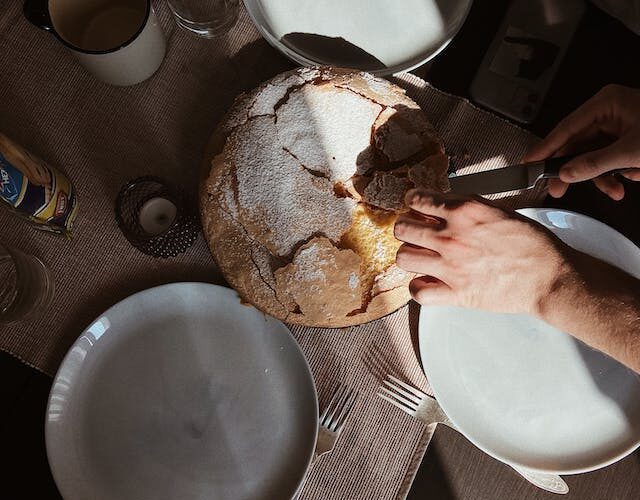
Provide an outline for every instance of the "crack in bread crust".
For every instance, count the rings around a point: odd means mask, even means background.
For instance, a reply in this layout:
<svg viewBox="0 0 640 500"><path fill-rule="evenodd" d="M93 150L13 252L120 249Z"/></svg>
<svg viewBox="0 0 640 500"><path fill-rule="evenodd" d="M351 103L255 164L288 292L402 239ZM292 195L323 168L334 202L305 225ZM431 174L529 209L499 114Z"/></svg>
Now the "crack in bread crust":
<svg viewBox="0 0 640 500"><path fill-rule="evenodd" d="M249 257L259 277L266 286L272 291L274 300L278 301L283 308L287 310L286 306L279 301L278 296L275 289L264 276L261 267L256 260L254 253L257 247L263 247L259 243L252 238L243 225L241 221L234 217L230 212L219 205L219 209L227 214L230 218L236 222L238 226L244 234L250 241L252 245L250 249Z"/></svg>
<svg viewBox="0 0 640 500"><path fill-rule="evenodd" d="M296 160L302 168L310 174L315 177L321 177L327 179L329 179L326 174L320 171L311 169L301 162L297 156L285 146L283 146L282 149Z"/></svg>

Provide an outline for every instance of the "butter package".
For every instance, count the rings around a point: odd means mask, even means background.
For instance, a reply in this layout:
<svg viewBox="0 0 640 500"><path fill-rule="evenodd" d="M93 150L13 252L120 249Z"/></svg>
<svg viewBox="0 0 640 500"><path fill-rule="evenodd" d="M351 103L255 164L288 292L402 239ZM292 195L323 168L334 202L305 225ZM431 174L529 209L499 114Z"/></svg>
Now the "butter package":
<svg viewBox="0 0 640 500"><path fill-rule="evenodd" d="M0 199L18 214L26 218L35 224L37 228L71 237L72 226L77 212L77 199L75 190L68 177L55 168L43 162L0 133Z"/></svg>

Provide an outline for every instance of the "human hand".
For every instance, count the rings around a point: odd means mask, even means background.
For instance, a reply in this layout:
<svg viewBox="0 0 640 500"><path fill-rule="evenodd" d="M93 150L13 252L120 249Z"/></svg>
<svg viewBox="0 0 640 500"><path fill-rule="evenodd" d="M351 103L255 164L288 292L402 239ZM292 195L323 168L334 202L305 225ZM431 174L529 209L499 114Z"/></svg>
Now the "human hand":
<svg viewBox="0 0 640 500"><path fill-rule="evenodd" d="M562 197L571 183L592 179L599 189L615 200L624 198L624 186L612 175L602 175L614 169L624 168L637 169L620 174L633 181L640 181L640 90L618 85L608 85L563 120L537 145L525 156L524 161L538 161L553 156L559 156L587 150L588 146L606 139L609 144L599 149L581 154L563 166L560 172L560 178L549 180L549 194L555 197Z"/></svg>
<svg viewBox="0 0 640 500"><path fill-rule="evenodd" d="M398 219L395 228L395 236L404 243L397 252L397 264L404 270L422 275L412 280L409 286L413 299L424 305L451 305L504 313L524 313L534 315L561 330L606 353L640 373L640 280L611 265L569 247L544 227L514 212L503 210L483 200L421 190L407 192L406 202L411 211Z"/></svg>
<svg viewBox="0 0 640 500"><path fill-rule="evenodd" d="M526 313L541 316L550 292L569 274L568 254L572 251L544 227L514 212L506 211L480 200L422 190L412 190L407 193L406 202L411 212L400 217L395 226L395 237L404 242L397 254L397 265L407 271L423 275L412 280L410 290L414 300L425 305L451 305L488 310L493 312Z"/></svg>

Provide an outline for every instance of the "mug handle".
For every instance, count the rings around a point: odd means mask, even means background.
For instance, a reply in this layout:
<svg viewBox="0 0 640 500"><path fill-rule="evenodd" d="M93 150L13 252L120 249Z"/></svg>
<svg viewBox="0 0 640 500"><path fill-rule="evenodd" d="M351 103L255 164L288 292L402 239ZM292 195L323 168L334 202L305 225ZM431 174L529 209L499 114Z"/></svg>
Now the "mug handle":
<svg viewBox="0 0 640 500"><path fill-rule="evenodd" d="M53 31L53 25L49 14L48 5L48 0L25 0L23 6L23 13L27 20L28 20L37 27L46 31Z"/></svg>

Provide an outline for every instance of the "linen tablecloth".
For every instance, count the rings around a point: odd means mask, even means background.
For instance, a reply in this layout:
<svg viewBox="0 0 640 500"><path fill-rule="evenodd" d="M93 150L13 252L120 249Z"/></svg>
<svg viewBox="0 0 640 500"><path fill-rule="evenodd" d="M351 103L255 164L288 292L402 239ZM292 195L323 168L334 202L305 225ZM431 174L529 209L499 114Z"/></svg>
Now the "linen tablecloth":
<svg viewBox="0 0 640 500"><path fill-rule="evenodd" d="M114 200L123 183L146 173L163 177L195 196L201 155L213 129L236 95L293 66L261 38L243 9L237 26L226 36L213 40L201 40L176 28L164 3L155 4L168 40L166 57L158 72L147 82L128 88L111 87L89 76L53 36L30 25L21 14L21 2L13 1L0 10L0 131L43 159L67 172L78 190L79 212L72 241L35 230L6 210L0 211L0 241L39 256L53 272L56 289L54 302L41 318L9 327L0 327L0 348L52 376L68 348L90 322L111 305L133 293L158 284L177 281L203 281L224 284L201 237L186 253L169 260L153 259L133 249L121 234L114 219ZM412 305L370 324L339 330L291 328L314 372L322 408L338 380L354 386L361 394L336 449L317 463L306 485L303 499L392 499L404 496L433 430L407 416L376 396L381 373L391 370L409 382L429 391L414 350L418 308ZM394 77L423 108L443 138L455 167L461 172L498 168L517 161L535 138L523 130L456 97L444 94L409 73ZM514 193L506 202L512 206L536 205L542 192Z"/></svg>

